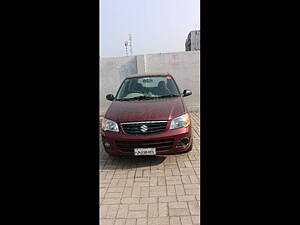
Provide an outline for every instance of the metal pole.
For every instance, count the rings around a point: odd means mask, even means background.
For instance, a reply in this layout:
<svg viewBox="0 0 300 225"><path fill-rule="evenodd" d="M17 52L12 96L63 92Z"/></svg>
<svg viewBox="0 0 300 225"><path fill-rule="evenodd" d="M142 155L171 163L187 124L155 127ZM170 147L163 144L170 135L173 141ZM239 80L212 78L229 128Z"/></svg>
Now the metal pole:
<svg viewBox="0 0 300 225"><path fill-rule="evenodd" d="M124 41L126 53L126 56L128 56L127 48L128 44L128 41Z"/></svg>
<svg viewBox="0 0 300 225"><path fill-rule="evenodd" d="M129 46L130 54L132 57L132 37L130 33L129 35Z"/></svg>

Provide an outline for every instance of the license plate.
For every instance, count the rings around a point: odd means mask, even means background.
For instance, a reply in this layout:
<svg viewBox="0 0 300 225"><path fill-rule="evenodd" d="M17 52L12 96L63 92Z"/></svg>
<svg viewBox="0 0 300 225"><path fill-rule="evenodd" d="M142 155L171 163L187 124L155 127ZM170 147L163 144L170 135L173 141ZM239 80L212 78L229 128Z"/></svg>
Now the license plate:
<svg viewBox="0 0 300 225"><path fill-rule="evenodd" d="M156 155L156 148L135 148L134 150L134 154L135 156L144 155Z"/></svg>

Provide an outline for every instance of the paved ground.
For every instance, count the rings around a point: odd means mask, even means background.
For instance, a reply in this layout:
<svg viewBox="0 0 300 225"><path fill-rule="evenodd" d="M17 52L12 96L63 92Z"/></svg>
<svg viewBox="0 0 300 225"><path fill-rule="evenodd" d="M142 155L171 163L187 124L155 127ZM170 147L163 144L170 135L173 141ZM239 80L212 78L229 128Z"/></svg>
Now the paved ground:
<svg viewBox="0 0 300 225"><path fill-rule="evenodd" d="M193 149L188 153L177 155L143 157L115 157L107 155L102 146L100 148L100 224L103 225L161 225L170 224L175 225L180 224L184 225L195 224L200 224L200 161L199 154L200 150L199 141L200 135L199 113L191 113L192 118L194 142Z"/></svg>

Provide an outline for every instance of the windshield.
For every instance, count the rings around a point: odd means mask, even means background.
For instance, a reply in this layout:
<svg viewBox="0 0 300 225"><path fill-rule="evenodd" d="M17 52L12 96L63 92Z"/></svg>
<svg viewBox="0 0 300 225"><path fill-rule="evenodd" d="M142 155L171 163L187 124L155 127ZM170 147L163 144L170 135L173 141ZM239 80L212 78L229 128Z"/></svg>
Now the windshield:
<svg viewBox="0 0 300 225"><path fill-rule="evenodd" d="M126 79L122 84L117 94L116 99L120 101L133 100L137 100L141 99L144 100L157 98L176 97L180 96L178 89L174 81L171 76L145 76L147 77L142 77L130 78Z"/></svg>

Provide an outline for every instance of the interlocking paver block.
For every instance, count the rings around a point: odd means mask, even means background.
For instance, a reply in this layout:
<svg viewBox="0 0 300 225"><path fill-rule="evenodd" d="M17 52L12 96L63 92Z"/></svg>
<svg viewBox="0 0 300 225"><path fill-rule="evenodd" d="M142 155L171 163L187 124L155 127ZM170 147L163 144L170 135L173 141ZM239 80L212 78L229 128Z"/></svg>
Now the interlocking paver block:
<svg viewBox="0 0 300 225"><path fill-rule="evenodd" d="M166 181L165 177L161 176L159 176L158 179L158 185L161 186L165 186L166 185Z"/></svg>
<svg viewBox="0 0 300 225"><path fill-rule="evenodd" d="M158 204L159 208L159 217L169 216L168 215L168 210L167 203L160 203Z"/></svg>
<svg viewBox="0 0 300 225"><path fill-rule="evenodd" d="M158 186L154 187L150 187L150 194L149 192L150 197L159 196L166 196L166 186Z"/></svg>
<svg viewBox="0 0 300 225"><path fill-rule="evenodd" d="M200 189L199 184L184 184L184 188L187 189L199 189L199 187Z"/></svg>
<svg viewBox="0 0 300 225"><path fill-rule="evenodd" d="M165 171L165 176L172 176L172 172L171 168L166 168Z"/></svg>
<svg viewBox="0 0 300 225"><path fill-rule="evenodd" d="M168 196L164 197L159 197L159 202L176 202L177 200L176 196Z"/></svg>
<svg viewBox="0 0 300 225"><path fill-rule="evenodd" d="M108 205L109 208L108 209L105 217L108 218L116 218L119 207L119 205Z"/></svg>
<svg viewBox="0 0 300 225"><path fill-rule="evenodd" d="M123 199L125 197L132 197L132 188L130 187L125 187L123 192L122 195Z"/></svg>
<svg viewBox="0 0 300 225"><path fill-rule="evenodd" d="M181 175L195 175L195 170L192 168L180 168L180 171Z"/></svg>
<svg viewBox="0 0 300 225"><path fill-rule="evenodd" d="M175 185L176 196L177 195L185 195L185 193L183 185Z"/></svg>
<svg viewBox="0 0 300 225"><path fill-rule="evenodd" d="M169 216L181 216L190 215L189 211L188 209L174 208L170 209L169 207Z"/></svg>
<svg viewBox="0 0 300 225"><path fill-rule="evenodd" d="M166 186L158 186L154 187L150 187L150 192L167 191L166 190Z"/></svg>
<svg viewBox="0 0 300 225"><path fill-rule="evenodd" d="M115 174L113 177L114 179L117 178L127 178L127 174Z"/></svg>
<svg viewBox="0 0 300 225"><path fill-rule="evenodd" d="M188 202L188 204L191 216L192 215L200 215L200 209L199 205L197 201L190 201L192 202Z"/></svg>
<svg viewBox="0 0 300 225"><path fill-rule="evenodd" d="M141 178L135 178L134 181L137 182L147 182L151 179L147 177L148 178L143 177Z"/></svg>
<svg viewBox="0 0 300 225"><path fill-rule="evenodd" d="M142 197L141 199L140 197L140 202L141 204L146 203L157 203L158 202L157 198L158 200L158 197Z"/></svg>
<svg viewBox="0 0 300 225"><path fill-rule="evenodd" d="M181 176L182 182L184 184L190 184L191 182L190 178L188 177L190 176Z"/></svg>
<svg viewBox="0 0 300 225"><path fill-rule="evenodd" d="M133 187L134 183L134 178L130 178L126 180L126 182L125 186L128 187Z"/></svg>
<svg viewBox="0 0 300 225"><path fill-rule="evenodd" d="M128 210L129 206L127 205L120 205L117 215L117 218L127 218Z"/></svg>
<svg viewBox="0 0 300 225"><path fill-rule="evenodd" d="M118 198L122 197L122 192L116 193L108 193L108 192L105 194L105 198Z"/></svg>
<svg viewBox="0 0 300 225"><path fill-rule="evenodd" d="M118 193L123 192L124 188L122 187L111 187L107 188L107 190L108 194L110 192L114 193Z"/></svg>
<svg viewBox="0 0 300 225"><path fill-rule="evenodd" d="M147 218L137 218L137 222L136 225L147 225Z"/></svg>
<svg viewBox="0 0 300 225"><path fill-rule="evenodd" d="M101 208L101 205L113 204L120 204L121 200L121 198L104 198L102 201L102 202L100 206Z"/></svg>
<svg viewBox="0 0 300 225"><path fill-rule="evenodd" d="M170 196L176 196L175 186L173 185L169 186L167 186L167 195Z"/></svg>
<svg viewBox="0 0 300 225"><path fill-rule="evenodd" d="M196 175L191 175L190 177L189 175L191 182L191 183L195 183L199 184L200 181L199 180Z"/></svg>
<svg viewBox="0 0 300 225"><path fill-rule="evenodd" d="M136 172L134 169L133 171L129 171L127 177L130 178L134 178L135 176L135 172Z"/></svg>
<svg viewBox="0 0 300 225"><path fill-rule="evenodd" d="M107 190L107 188L100 188L100 198L104 198L105 194Z"/></svg>
<svg viewBox="0 0 300 225"><path fill-rule="evenodd" d="M159 216L158 211L158 204L156 203L151 203L153 204L149 204L148 207L148 217L157 217Z"/></svg>
<svg viewBox="0 0 300 225"><path fill-rule="evenodd" d="M184 209L188 208L188 206L186 202L169 202L169 209L175 209L173 208L178 209Z"/></svg>
<svg viewBox="0 0 300 225"><path fill-rule="evenodd" d="M173 174L172 169L177 168L178 168L177 162L176 164L165 164L165 170L167 169L171 169L171 171L172 175L171 173L170 175L168 171L167 173L165 172L166 177L167 176L173 175Z"/></svg>
<svg viewBox="0 0 300 225"><path fill-rule="evenodd" d="M126 219L117 219L116 218L115 223L114 225L125 225L126 221ZM102 225L101 223L100 225Z"/></svg>
<svg viewBox="0 0 300 225"><path fill-rule="evenodd" d="M194 195L199 194L200 190L198 188L196 189L185 189L186 196L187 195Z"/></svg>
<svg viewBox="0 0 300 225"><path fill-rule="evenodd" d="M141 191L140 187L138 187L134 186L132 192L132 197L140 197L140 193Z"/></svg>
<svg viewBox="0 0 300 225"><path fill-rule="evenodd" d="M104 205L100 207L100 218L105 218L106 217L109 206L108 205Z"/></svg>
<svg viewBox="0 0 300 225"><path fill-rule="evenodd" d="M167 225L171 224L169 222L169 217L160 217L156 218L149 218L148 221L148 225Z"/></svg>
<svg viewBox="0 0 300 225"><path fill-rule="evenodd" d="M135 219L126 219L126 221L125 225L136 225L137 220ZM101 223L101 225L102 225L102 224Z"/></svg>
<svg viewBox="0 0 300 225"><path fill-rule="evenodd" d="M175 177L177 175L181 175L181 174L178 167L174 168L172 168L172 173Z"/></svg>
<svg viewBox="0 0 300 225"><path fill-rule="evenodd" d="M161 196L166 196L166 194L167 196L166 191L159 191L157 192L151 192L149 193L150 197Z"/></svg>
<svg viewBox="0 0 300 225"><path fill-rule="evenodd" d="M148 187L149 186L149 182L134 182L133 186L136 187Z"/></svg>
<svg viewBox="0 0 300 225"><path fill-rule="evenodd" d="M109 187L109 183L100 183L100 188L105 188Z"/></svg>
<svg viewBox="0 0 300 225"><path fill-rule="evenodd" d="M143 178L150 177L150 169L145 169L147 170L143 170L143 177L145 177Z"/></svg>
<svg viewBox="0 0 300 225"><path fill-rule="evenodd" d="M132 204L130 205L129 206L129 210L147 210L147 204Z"/></svg>
<svg viewBox="0 0 300 225"><path fill-rule="evenodd" d="M181 223L185 225L193 225L192 218L189 216L181 216L180 219L181 219Z"/></svg>
<svg viewBox="0 0 300 225"><path fill-rule="evenodd" d="M181 176L166 176L165 180L166 178L166 181L181 181Z"/></svg>
<svg viewBox="0 0 300 225"><path fill-rule="evenodd" d="M140 177L141 179L143 176L143 170L137 169L135 175L136 178Z"/></svg>
<svg viewBox="0 0 300 225"><path fill-rule="evenodd" d="M114 225L115 220L113 219L101 219L100 222L101 225Z"/></svg>
<svg viewBox="0 0 300 225"><path fill-rule="evenodd" d="M189 161L184 161L184 162L186 168L190 168L193 167L191 162Z"/></svg>
<svg viewBox="0 0 300 225"><path fill-rule="evenodd" d="M158 181L157 178L158 177L150 177L150 185L151 187L156 186L157 186Z"/></svg>
<svg viewBox="0 0 300 225"><path fill-rule="evenodd" d="M122 204L135 204L139 203L139 198L122 198L121 201Z"/></svg>
<svg viewBox="0 0 300 225"><path fill-rule="evenodd" d="M181 195L177 196L177 200L180 202L193 201L197 200L196 199L195 195L182 195L180 196Z"/></svg>
<svg viewBox="0 0 300 225"><path fill-rule="evenodd" d="M128 218L146 218L147 216L147 210L145 211L129 211L127 217Z"/></svg>
<svg viewBox="0 0 300 225"><path fill-rule="evenodd" d="M140 198L145 197L149 197L150 190L149 192L150 188L151 187L144 187L141 189Z"/></svg>
<svg viewBox="0 0 300 225"><path fill-rule="evenodd" d="M193 224L200 224L200 216L193 216L191 217L192 219Z"/></svg>
<svg viewBox="0 0 300 225"><path fill-rule="evenodd" d="M181 225L180 217L173 216L175 217L170 217L170 224L173 225Z"/></svg>

